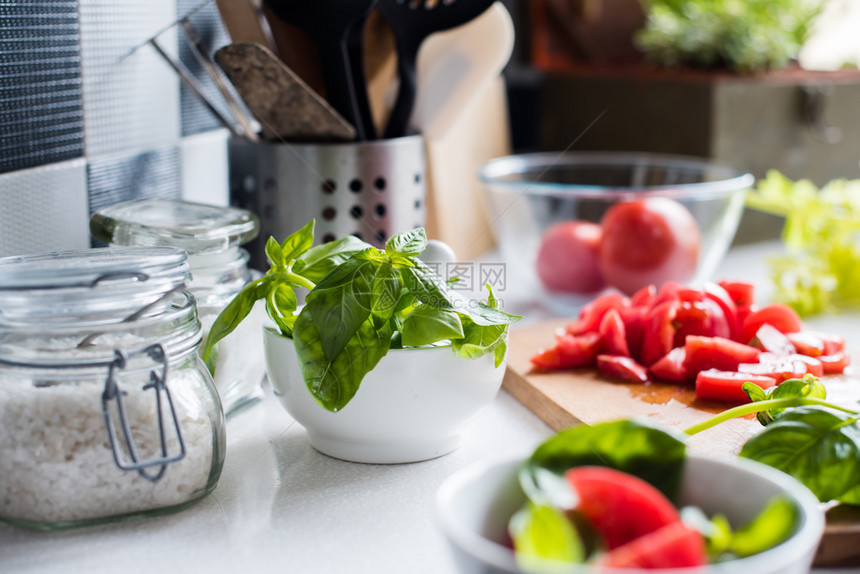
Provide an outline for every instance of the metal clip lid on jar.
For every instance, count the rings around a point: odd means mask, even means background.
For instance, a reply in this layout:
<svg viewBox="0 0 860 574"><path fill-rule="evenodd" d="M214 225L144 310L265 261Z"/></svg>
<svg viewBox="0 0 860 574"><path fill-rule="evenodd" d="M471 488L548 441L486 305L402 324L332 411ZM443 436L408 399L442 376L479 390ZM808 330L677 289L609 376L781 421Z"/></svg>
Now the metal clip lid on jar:
<svg viewBox="0 0 860 574"><path fill-rule="evenodd" d="M0 259L0 413L0 520L40 528L60 528L108 521L123 517L174 511L194 502L215 488L224 461L224 416L210 377L196 354L201 334L193 296L183 287L190 273L184 252L173 247L96 249Z"/></svg>
<svg viewBox="0 0 860 574"><path fill-rule="evenodd" d="M150 198L116 204L95 212L90 221L90 230L94 237L114 245L167 245L185 249L193 278L188 287L196 298L205 338L217 315L246 284L259 277L260 273L248 268L249 254L239 246L257 237L259 226L258 218L248 210L160 198ZM265 370L262 341L263 310L259 306L230 337L219 342L208 363L227 415L262 398L261 384Z"/></svg>

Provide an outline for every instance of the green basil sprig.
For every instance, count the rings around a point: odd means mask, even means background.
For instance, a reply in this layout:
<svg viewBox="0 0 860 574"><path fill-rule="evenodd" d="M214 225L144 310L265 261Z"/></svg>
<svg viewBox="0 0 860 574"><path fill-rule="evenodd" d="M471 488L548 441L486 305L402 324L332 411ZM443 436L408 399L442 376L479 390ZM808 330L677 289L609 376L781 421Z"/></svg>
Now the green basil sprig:
<svg viewBox="0 0 860 574"><path fill-rule="evenodd" d="M742 448L740 456L770 465L792 476L804 484L823 502L834 500L852 504L860 504L860 413L826 401L823 387L818 379L807 374L803 379L786 380L769 393L764 393L752 383L745 383L743 387L753 402L732 408L686 430L686 434L693 435L732 418L761 412L760 422L766 425L765 430L749 439Z"/></svg>
<svg viewBox="0 0 860 574"><path fill-rule="evenodd" d="M455 355L473 359L492 352L497 368L504 359L509 324L522 318L500 310L490 287L487 303L474 301L453 290L432 269L417 258L428 245L424 230L420 228L391 236L383 251L351 237L313 248L314 225L312 221L280 243L270 237L265 250L272 267L264 277L251 283L231 301L215 321L203 351L204 360L208 358L217 341L228 335L250 312L256 301L265 300L267 313L284 335L293 338L305 382L311 394L327 410L338 411L348 404L357 391L365 375L372 370L391 348L418 347L449 342ZM308 290L304 306L299 313L295 291L298 287Z"/></svg>

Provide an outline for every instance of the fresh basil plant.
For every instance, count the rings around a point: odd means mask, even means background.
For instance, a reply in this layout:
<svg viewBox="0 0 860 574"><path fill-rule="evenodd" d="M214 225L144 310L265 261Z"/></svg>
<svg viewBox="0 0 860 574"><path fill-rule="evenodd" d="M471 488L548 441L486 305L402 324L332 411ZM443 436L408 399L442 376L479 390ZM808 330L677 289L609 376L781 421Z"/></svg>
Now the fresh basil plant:
<svg viewBox="0 0 860 574"><path fill-rule="evenodd" d="M314 247L314 220L280 243L270 236L265 249L271 267L263 277L247 285L224 309L213 324L202 353L204 361L208 358L217 342L231 333L250 312L257 301L264 300L267 313L283 335L293 339L305 382L310 392L323 407L335 412L346 406L358 390L362 380L392 348L449 344L457 356L473 359L493 352L496 368L502 364L506 350L508 325L522 318L500 310L490 288L487 302L477 302L450 288L432 269L418 258L428 244L422 228L396 234L389 239L384 249L378 249L352 236ZM304 307L299 310L295 289L307 289Z"/></svg>

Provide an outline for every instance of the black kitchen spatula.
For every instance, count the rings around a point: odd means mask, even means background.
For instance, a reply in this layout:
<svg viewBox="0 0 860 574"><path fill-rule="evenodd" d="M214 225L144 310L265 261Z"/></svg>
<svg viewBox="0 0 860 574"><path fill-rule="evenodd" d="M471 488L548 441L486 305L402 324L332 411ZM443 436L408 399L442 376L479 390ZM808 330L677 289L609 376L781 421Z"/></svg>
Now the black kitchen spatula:
<svg viewBox="0 0 860 574"><path fill-rule="evenodd" d="M417 84L416 65L418 51L423 41L430 35L462 25L477 17L493 4L496 0L377 0L376 7L392 28L397 46L399 85L396 102L385 130L384 136L388 138L406 135L415 101Z"/></svg>
<svg viewBox="0 0 860 574"><path fill-rule="evenodd" d="M318 50L327 101L343 117L355 127L359 141L368 138L362 120L364 114L360 108L358 90L364 90L364 85L357 86L353 79L350 63L349 42L349 35L355 26L362 27L375 0L265 0L266 5L280 18L304 31L312 39Z"/></svg>

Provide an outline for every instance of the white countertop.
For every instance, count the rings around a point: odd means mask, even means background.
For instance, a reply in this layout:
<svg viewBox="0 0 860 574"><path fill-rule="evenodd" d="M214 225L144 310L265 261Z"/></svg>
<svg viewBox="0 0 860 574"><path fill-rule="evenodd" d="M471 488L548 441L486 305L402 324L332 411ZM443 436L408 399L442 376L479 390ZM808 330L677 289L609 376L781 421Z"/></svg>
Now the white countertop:
<svg viewBox="0 0 860 574"><path fill-rule="evenodd" d="M437 489L449 474L478 459L525 456L552 431L504 391L472 421L460 449L431 461L401 465L369 465L344 462L318 453L308 444L304 429L290 418L270 392L263 402L237 414L228 421L228 450L223 474L216 490L197 505L174 515L59 533L35 532L0 524L0 573L125 573L148 572L171 573L335 573L454 573L453 559L434 520L434 498ZM767 274L762 255L774 245L757 245L731 251L717 277L753 280L764 286ZM816 318L813 326L842 334L851 342L860 340L860 325L856 316Z"/></svg>

